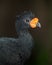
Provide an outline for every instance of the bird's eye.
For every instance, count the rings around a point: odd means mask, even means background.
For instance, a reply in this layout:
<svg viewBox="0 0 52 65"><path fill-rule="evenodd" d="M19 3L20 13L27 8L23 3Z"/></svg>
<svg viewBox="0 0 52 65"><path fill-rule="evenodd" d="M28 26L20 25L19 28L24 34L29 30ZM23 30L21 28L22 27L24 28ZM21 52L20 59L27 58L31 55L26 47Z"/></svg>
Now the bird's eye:
<svg viewBox="0 0 52 65"><path fill-rule="evenodd" d="M26 19L23 21L27 24L29 24L30 19L29 21L29 19Z"/></svg>
<svg viewBox="0 0 52 65"><path fill-rule="evenodd" d="M26 22L28 22L30 21L26 19Z"/></svg>

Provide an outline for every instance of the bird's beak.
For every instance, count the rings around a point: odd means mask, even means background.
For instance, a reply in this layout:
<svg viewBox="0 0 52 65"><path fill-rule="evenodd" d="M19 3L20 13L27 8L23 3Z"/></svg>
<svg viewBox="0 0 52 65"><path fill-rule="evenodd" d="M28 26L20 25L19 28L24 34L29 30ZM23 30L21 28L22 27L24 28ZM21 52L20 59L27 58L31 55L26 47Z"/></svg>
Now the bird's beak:
<svg viewBox="0 0 52 65"><path fill-rule="evenodd" d="M41 24L38 22L36 26L37 27L41 28Z"/></svg>
<svg viewBox="0 0 52 65"><path fill-rule="evenodd" d="M33 18L30 22L30 27L32 28L36 28L37 27L41 28L41 24L39 23L39 19L37 18Z"/></svg>

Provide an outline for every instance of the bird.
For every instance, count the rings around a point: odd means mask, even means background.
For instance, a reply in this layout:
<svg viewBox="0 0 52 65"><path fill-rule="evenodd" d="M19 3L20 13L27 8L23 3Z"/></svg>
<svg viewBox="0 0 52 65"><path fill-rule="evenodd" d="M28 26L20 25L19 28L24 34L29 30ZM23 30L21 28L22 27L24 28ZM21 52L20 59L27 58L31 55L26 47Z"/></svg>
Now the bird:
<svg viewBox="0 0 52 65"><path fill-rule="evenodd" d="M30 56L32 52L33 44L34 44L32 36L29 32L28 29L32 28L35 29L36 27L40 27L41 29L41 24L39 22L38 18L36 18L34 14L32 12L28 11L24 11L24 12L18 15L16 15L16 19L15 24L16 31L18 35L18 38L6 37L0 37L0 65L24 65L25 61L28 59L29 59Z"/></svg>

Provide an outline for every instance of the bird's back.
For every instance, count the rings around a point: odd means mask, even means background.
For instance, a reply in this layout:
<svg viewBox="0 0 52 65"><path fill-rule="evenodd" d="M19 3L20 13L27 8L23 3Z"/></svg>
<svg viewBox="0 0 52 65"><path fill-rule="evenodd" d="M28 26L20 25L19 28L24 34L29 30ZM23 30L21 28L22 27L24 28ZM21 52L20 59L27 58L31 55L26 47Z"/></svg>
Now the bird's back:
<svg viewBox="0 0 52 65"><path fill-rule="evenodd" d="M3 64L7 65L7 64L11 65L9 64L14 65L12 64L20 65L24 65L22 64L26 61L25 60L29 58L30 54L32 47L31 49L32 45L32 44L30 40L29 40L30 43L27 42L28 40L27 41L27 36L26 34L26 43L24 37L24 36L20 38L19 36L19 39L11 38L0 38L0 64L2 65ZM29 38L28 37L28 39L29 39ZM22 42L22 40L23 40L23 41ZM24 42L24 43L23 44L23 42Z"/></svg>
<svg viewBox="0 0 52 65"><path fill-rule="evenodd" d="M14 38L0 38L0 63L5 64L9 63L7 64L11 65L9 64L14 64L19 63L20 59L19 53L20 51L20 46L22 45L20 45L18 40Z"/></svg>

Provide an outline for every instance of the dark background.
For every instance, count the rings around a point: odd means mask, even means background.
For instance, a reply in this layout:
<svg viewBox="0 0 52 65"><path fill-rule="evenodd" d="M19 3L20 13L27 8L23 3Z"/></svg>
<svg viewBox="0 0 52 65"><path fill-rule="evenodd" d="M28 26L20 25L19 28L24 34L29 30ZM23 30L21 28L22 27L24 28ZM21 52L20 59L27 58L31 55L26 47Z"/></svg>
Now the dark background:
<svg viewBox="0 0 52 65"><path fill-rule="evenodd" d="M1 0L0 3L0 37L6 36L4 37L8 36L6 37L16 37L17 36L15 28L15 25L16 13L19 14L20 12L27 11L31 10L35 15L35 16L39 18L40 24L41 22L42 28L41 29L35 28L37 29L33 30L30 31L35 41L35 48L33 50L32 56L30 62L29 60L29 64L33 65L32 64L36 65L34 64L39 65L52 65L52 1L50 0L20 0L22 1L18 0L13 0L15 1L11 0L6 0L8 1L4 0Z"/></svg>

